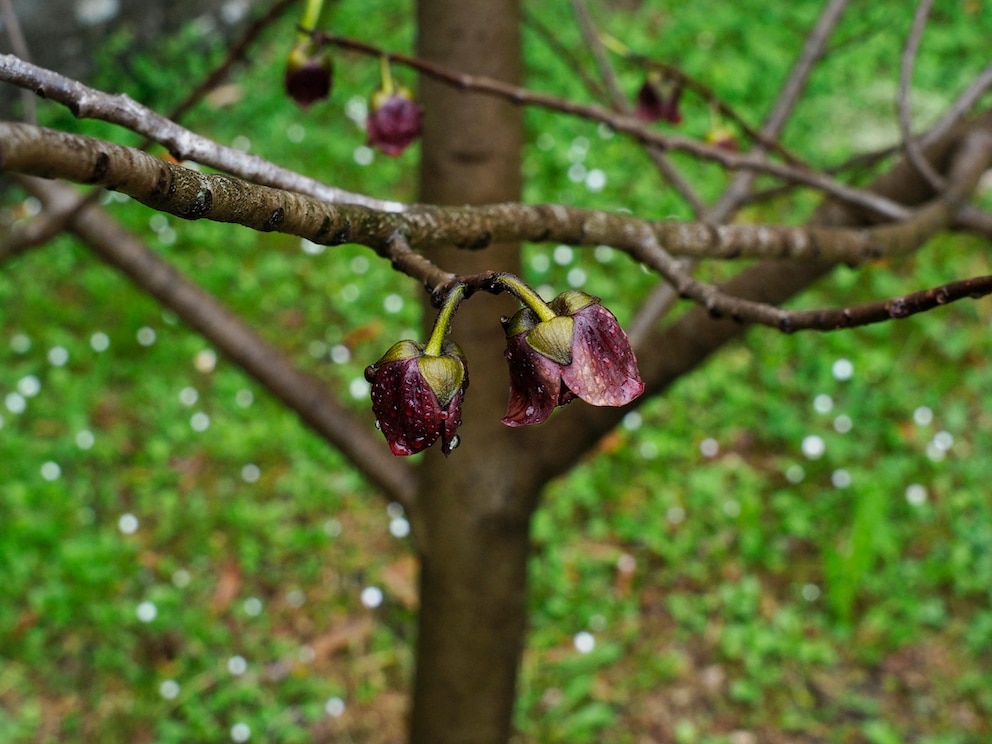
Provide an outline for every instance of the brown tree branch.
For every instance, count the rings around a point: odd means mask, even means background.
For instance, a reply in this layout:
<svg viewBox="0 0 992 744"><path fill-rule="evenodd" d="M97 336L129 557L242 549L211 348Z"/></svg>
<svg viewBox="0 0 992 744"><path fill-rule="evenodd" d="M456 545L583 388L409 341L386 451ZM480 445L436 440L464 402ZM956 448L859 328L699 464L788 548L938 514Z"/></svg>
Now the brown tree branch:
<svg viewBox="0 0 992 744"><path fill-rule="evenodd" d="M79 207L80 196L70 187L34 178L22 178L20 183L57 214L71 214L67 227L104 260L125 274L139 286L180 317L297 414L306 424L343 453L368 480L382 490L385 496L411 510L416 486L413 470L404 462L392 457L367 421L340 404L329 393L325 382L296 369L284 353L261 337L247 324L149 249L138 239L126 231L97 206Z"/></svg>
<svg viewBox="0 0 992 744"><path fill-rule="evenodd" d="M647 235L640 254L645 263L658 271L673 283L680 295L693 300L705 308L715 318L728 317L738 322L770 326L787 333L803 330L833 331L904 318L965 298L978 299L992 293L992 276L983 276L950 282L940 286L888 299L839 308L822 308L802 310L786 310L770 303L753 301L728 295L717 287L697 280L680 268L679 263L659 246L653 236Z"/></svg>
<svg viewBox="0 0 992 744"><path fill-rule="evenodd" d="M204 219L239 224L261 231L278 231L327 245L358 242L392 260L389 250L393 234L399 231L416 250L451 244L468 249L481 249L494 242L559 242L575 245L609 245L628 251L637 249L630 239L648 227L670 254L718 258L822 259L855 263L904 251L907 247L885 226L862 230L825 230L759 225L712 225L672 221L650 222L626 214L553 205L500 204L475 207L419 206L403 213L383 212L359 205L332 204L300 194L249 183L226 175L200 173L129 148L89 137L21 124L0 122L0 168L8 171L106 186L153 208L186 219ZM429 277L420 271L409 274L427 283Z"/></svg>
<svg viewBox="0 0 992 744"><path fill-rule="evenodd" d="M337 189L275 165L259 157L222 146L179 126L123 94L109 95L53 72L27 63L13 55L0 55L0 80L33 90L38 94L64 104L78 117L106 120L147 136L166 146L178 160L192 160L236 175L252 182L308 194L331 202L357 204L393 211L405 209L404 205ZM484 77L450 72L439 66L401 55L386 52L371 45L332 35L320 34L321 41L366 54L373 54L410 67L452 86L504 98L518 104L538 106L601 122L647 146L689 153L699 159L713 162L729 170L752 170L821 191L834 198L861 207L887 219L903 219L908 215L901 206L867 191L846 185L815 171L769 161L759 155L734 153L690 138L662 134L646 127L634 117L614 113L600 107L574 103Z"/></svg>
<svg viewBox="0 0 992 744"><path fill-rule="evenodd" d="M714 286L697 281L682 269L679 262L660 246L654 234L645 231L636 245L629 246L631 254L663 275L681 295L694 300L716 317L730 317L737 321L768 325L787 332L808 329L827 331L906 317L966 297L976 298L988 294L986 277L962 281L888 300L844 308L788 311L771 304L728 295ZM887 243L900 252L908 252L922 245L931 237L951 224L967 197L973 192L980 178L992 161L992 132L978 129L963 139L951 170L953 189L906 221L875 230L885 233Z"/></svg>

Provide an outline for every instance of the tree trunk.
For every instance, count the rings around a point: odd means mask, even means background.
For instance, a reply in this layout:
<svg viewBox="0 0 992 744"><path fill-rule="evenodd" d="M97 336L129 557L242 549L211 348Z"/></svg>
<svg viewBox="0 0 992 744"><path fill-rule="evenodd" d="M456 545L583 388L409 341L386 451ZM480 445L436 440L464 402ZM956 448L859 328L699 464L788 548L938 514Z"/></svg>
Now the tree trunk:
<svg viewBox="0 0 992 744"><path fill-rule="evenodd" d="M539 488L520 443L499 421L504 413L509 383L502 354L505 343L499 317L516 309L514 301L478 294L465 303L454 323L452 337L467 354L470 384L464 406L459 447L446 459L435 449L424 458L416 511L411 515L419 552L421 600L410 741L420 744L503 744L509 737L526 621L526 567L529 544L529 523ZM454 204L512 201L520 199L521 111L496 99L460 93L423 79L420 95L425 111L420 195L423 202ZM421 0L418 4L418 56L460 70L519 83L520 71L519 11L518 0ZM477 252L441 249L433 256L443 266L466 274L494 268L519 271L519 246L502 244Z"/></svg>

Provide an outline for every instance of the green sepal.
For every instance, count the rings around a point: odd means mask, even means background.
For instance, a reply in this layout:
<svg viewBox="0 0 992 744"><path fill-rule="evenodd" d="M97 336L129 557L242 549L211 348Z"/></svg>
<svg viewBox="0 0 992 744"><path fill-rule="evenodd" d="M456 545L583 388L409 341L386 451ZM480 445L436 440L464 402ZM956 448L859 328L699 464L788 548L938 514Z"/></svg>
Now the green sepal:
<svg viewBox="0 0 992 744"><path fill-rule="evenodd" d="M380 359L376 362L376 366L380 366L384 364L423 356L424 352L424 346L411 340L407 339L398 342L391 346Z"/></svg>
<svg viewBox="0 0 992 744"><path fill-rule="evenodd" d="M522 307L510 318L505 318L501 321L507 338L510 338L524 332L531 331L540 321L536 313L528 307Z"/></svg>
<svg viewBox="0 0 992 744"><path fill-rule="evenodd" d="M562 315L537 324L528 334L526 338L528 344L539 353L561 365L569 365L572 361L572 347L574 328L573 318Z"/></svg>
<svg viewBox="0 0 992 744"><path fill-rule="evenodd" d="M568 290L556 296L549 304L553 311L558 315L571 316L583 308L591 304L600 302L599 298L593 296L578 290Z"/></svg>
<svg viewBox="0 0 992 744"><path fill-rule="evenodd" d="M461 358L449 353L439 356L423 356L418 359L418 364L422 375L435 394L441 407L445 407L462 386L465 378L465 368ZM451 352L450 346L445 352Z"/></svg>

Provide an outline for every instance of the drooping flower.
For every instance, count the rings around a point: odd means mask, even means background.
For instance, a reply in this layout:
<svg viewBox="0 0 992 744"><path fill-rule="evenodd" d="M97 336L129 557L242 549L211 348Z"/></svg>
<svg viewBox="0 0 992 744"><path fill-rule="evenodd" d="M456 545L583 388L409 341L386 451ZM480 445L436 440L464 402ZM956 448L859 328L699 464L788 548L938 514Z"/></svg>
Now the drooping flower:
<svg viewBox="0 0 992 744"><path fill-rule="evenodd" d="M543 423L556 407L567 404L577 397L593 405L602 406L622 406L636 399L644 389L630 343L613 314L601 304L599 299L582 292L572 290L561 294L548 304L556 316L544 321L529 307L524 307L505 323L507 346L505 354L509 367L511 386L506 416L501 421L508 426L522 426Z"/></svg>
<svg viewBox="0 0 992 744"><path fill-rule="evenodd" d="M647 122L665 121L674 125L681 124L682 116L679 110L679 104L682 92L682 84L677 80L663 79L656 75L649 75L637 93L635 114L638 119Z"/></svg>
<svg viewBox="0 0 992 744"><path fill-rule="evenodd" d="M300 107L305 109L316 102L327 98L330 93L333 77L332 57L326 51L314 52L308 38L294 45L287 58L284 82L286 91Z"/></svg>
<svg viewBox="0 0 992 744"><path fill-rule="evenodd" d="M398 156L421 135L421 109L414 100L410 91L405 88L397 88L391 91L384 89L378 91L372 95L367 122L368 144L391 156Z"/></svg>
<svg viewBox="0 0 992 744"><path fill-rule="evenodd" d="M427 354L424 346L409 339L395 344L374 364L366 368L365 377L371 384L372 407L376 420L394 455L402 456L415 454L428 448L441 438L443 454L449 454L458 444L456 431L461 422L461 406L468 383L468 375L464 357L458 346L450 341L444 342L439 355Z"/></svg>
<svg viewBox="0 0 992 744"><path fill-rule="evenodd" d="M725 125L719 124L712 127L706 136L706 141L710 144L729 152L737 152L739 149L736 136L733 130Z"/></svg>

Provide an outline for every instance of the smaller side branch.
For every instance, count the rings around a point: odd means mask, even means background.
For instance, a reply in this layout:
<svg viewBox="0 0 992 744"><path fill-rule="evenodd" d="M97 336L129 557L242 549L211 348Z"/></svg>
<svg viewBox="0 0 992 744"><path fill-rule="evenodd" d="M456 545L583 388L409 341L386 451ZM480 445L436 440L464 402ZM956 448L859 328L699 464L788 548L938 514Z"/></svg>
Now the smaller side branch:
<svg viewBox="0 0 992 744"><path fill-rule="evenodd" d="M274 0L269 8L245 28L241 35L228 50L225 58L176 105L167 115L170 120L177 122L209 93L228 77L235 64L246 58L250 48L264 31L268 29L280 16L295 4L298 0Z"/></svg>
<svg viewBox="0 0 992 744"><path fill-rule="evenodd" d="M777 306L728 295L715 286L699 281L681 269L678 262L658 245L653 236L645 236L640 253L643 260L672 283L680 295L701 305L715 318L726 317L742 323L753 323L773 327L788 333L803 330L830 331L857 327L892 320L903 319L964 298L979 299L992 293L992 275L960 280L893 298L840 308L826 308L799 310L787 310Z"/></svg>
<svg viewBox="0 0 992 744"><path fill-rule="evenodd" d="M644 231L630 247L631 253L665 277L682 296L696 301L715 317L728 317L736 321L756 323L775 327L785 332L800 330L833 330L904 318L965 297L980 298L992 292L992 277L982 276L958 281L891 299L843 308L789 311L773 305L728 295L715 286L698 281L682 269L678 261L661 246L654 232ZM992 133L980 128L965 136L950 167L949 186L942 197L921 210L909 221L874 229L873 234L900 251L912 250L952 223L965 201L992 160Z"/></svg>
<svg viewBox="0 0 992 744"><path fill-rule="evenodd" d="M910 293L899 297L842 308L817 309L786 311L779 327L784 331L789 332L808 329L826 331L863 326L876 323L907 318L962 299L979 299L992 294L992 274L949 282L939 286Z"/></svg>

